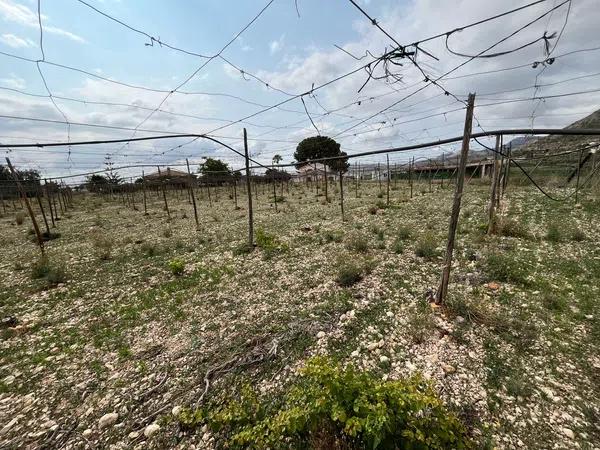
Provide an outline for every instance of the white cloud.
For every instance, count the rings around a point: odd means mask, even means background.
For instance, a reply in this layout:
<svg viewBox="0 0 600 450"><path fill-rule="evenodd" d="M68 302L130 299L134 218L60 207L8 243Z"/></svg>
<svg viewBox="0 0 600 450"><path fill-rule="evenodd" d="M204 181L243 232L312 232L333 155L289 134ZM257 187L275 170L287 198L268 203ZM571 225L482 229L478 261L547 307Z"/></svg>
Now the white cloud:
<svg viewBox="0 0 600 450"><path fill-rule="evenodd" d="M0 16L6 21L16 23L25 26L35 28L39 28L39 24L37 12L34 13L31 9L24 5L17 3L12 0L0 0ZM48 17L42 14L43 31L53 34L65 37L76 42L84 43L86 41L83 38L73 33L57 27L44 24L44 22L48 21Z"/></svg>
<svg viewBox="0 0 600 450"><path fill-rule="evenodd" d="M0 35L0 41L9 46L13 48L21 48L34 47L37 45L30 39L25 39L10 33Z"/></svg>
<svg viewBox="0 0 600 450"><path fill-rule="evenodd" d="M281 35L279 39L269 42L269 49L271 54L274 54L280 51L284 46L285 35Z"/></svg>
<svg viewBox="0 0 600 450"><path fill-rule="evenodd" d="M0 78L0 82L3 86L15 89L23 90L26 86L26 83L24 79L19 77L14 74L11 73L9 77L5 78Z"/></svg>

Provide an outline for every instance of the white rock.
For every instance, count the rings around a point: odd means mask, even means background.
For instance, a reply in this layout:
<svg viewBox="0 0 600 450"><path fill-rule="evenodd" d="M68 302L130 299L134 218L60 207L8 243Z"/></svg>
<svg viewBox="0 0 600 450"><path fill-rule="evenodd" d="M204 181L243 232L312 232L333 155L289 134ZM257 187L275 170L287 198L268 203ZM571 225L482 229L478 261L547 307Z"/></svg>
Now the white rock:
<svg viewBox="0 0 600 450"><path fill-rule="evenodd" d="M320 339L324 338L325 336L325 332L323 331L319 331L317 334L317 338Z"/></svg>
<svg viewBox="0 0 600 450"><path fill-rule="evenodd" d="M99 421L98 426L99 424L99 428L104 428L113 425L117 422L118 416L118 414L114 412L110 413L108 413L102 416Z"/></svg>
<svg viewBox="0 0 600 450"><path fill-rule="evenodd" d="M152 436L157 433L160 429L160 427L158 424L154 423L152 423L145 428L144 432L144 436L145 436L148 438Z"/></svg>
<svg viewBox="0 0 600 450"><path fill-rule="evenodd" d="M358 350L354 350L350 355L351 357L355 358L359 356L359 352Z"/></svg>
<svg viewBox="0 0 600 450"><path fill-rule="evenodd" d="M585 315L585 318L589 320L592 320L593 319L593 315L592 314L589 314Z"/></svg>
<svg viewBox="0 0 600 450"><path fill-rule="evenodd" d="M183 408L179 405L172 407L172 411L171 411L173 416L178 416L181 412Z"/></svg>
<svg viewBox="0 0 600 450"><path fill-rule="evenodd" d="M9 422L0 430L0 435L3 434L5 434L7 432L17 423L18 419L19 418L15 417Z"/></svg>
<svg viewBox="0 0 600 450"><path fill-rule="evenodd" d="M128 437L132 440L136 439L140 436L140 432L138 431L133 431L129 433Z"/></svg>
<svg viewBox="0 0 600 450"><path fill-rule="evenodd" d="M451 374L457 371L455 367L448 364L443 364L442 367L445 373L447 374Z"/></svg>
<svg viewBox="0 0 600 450"><path fill-rule="evenodd" d="M390 318L394 317L394 313L391 311L389 311L386 313L387 317L391 317Z"/></svg>
<svg viewBox="0 0 600 450"><path fill-rule="evenodd" d="M460 324L464 323L465 322L465 318L461 316L456 316L455 321L455 323Z"/></svg>
<svg viewBox="0 0 600 450"><path fill-rule="evenodd" d="M387 356L383 355L379 357L379 359L381 363L385 363L389 362L389 358Z"/></svg>
<svg viewBox="0 0 600 450"><path fill-rule="evenodd" d="M87 437L92 434L92 430L91 429L87 429L83 431L82 434L85 437Z"/></svg>
<svg viewBox="0 0 600 450"><path fill-rule="evenodd" d="M570 439L574 439L575 437L574 433L571 429L567 428L562 428L562 430L561 430L564 435Z"/></svg>

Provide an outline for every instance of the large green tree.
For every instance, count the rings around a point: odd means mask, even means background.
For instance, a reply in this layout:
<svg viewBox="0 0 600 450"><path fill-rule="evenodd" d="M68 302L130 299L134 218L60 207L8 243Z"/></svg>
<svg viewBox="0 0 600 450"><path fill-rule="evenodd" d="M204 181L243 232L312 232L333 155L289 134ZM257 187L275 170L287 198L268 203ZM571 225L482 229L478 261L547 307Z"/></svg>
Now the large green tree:
<svg viewBox="0 0 600 450"><path fill-rule="evenodd" d="M206 158L204 162L200 164L198 172L202 175L203 178L213 181L225 180L231 178L231 174L228 164L218 159L212 158Z"/></svg>
<svg viewBox="0 0 600 450"><path fill-rule="evenodd" d="M346 156L348 155L340 150L340 144L330 137L324 136L315 136L304 139L299 143L295 152L294 157L299 167L303 161L340 156ZM340 171L345 172L348 168L347 158L327 161L324 163L334 171L338 172Z"/></svg>

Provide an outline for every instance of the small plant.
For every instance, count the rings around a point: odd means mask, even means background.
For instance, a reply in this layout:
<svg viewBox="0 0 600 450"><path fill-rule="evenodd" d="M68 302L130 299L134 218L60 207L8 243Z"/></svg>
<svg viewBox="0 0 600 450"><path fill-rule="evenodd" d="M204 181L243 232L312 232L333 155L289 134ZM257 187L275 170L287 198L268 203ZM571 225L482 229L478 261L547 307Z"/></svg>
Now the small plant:
<svg viewBox="0 0 600 450"><path fill-rule="evenodd" d="M328 243L333 242L338 243L342 242L344 234L342 231L336 230L327 230L329 231L325 231L323 237L324 237L324 241Z"/></svg>
<svg viewBox="0 0 600 450"><path fill-rule="evenodd" d="M15 221L17 225L22 225L24 222L25 218L25 214L22 212L17 212L15 216Z"/></svg>
<svg viewBox="0 0 600 450"><path fill-rule="evenodd" d="M167 238L171 238L173 234L173 233L171 228L167 228L163 230L163 237Z"/></svg>
<svg viewBox="0 0 600 450"><path fill-rule="evenodd" d="M355 264L351 263L346 263L348 264L344 264L338 268L338 272L336 277L336 281L340 286L345 287L349 287L357 283L363 279L363 268Z"/></svg>
<svg viewBox="0 0 600 450"><path fill-rule="evenodd" d="M370 208L369 206L368 212L373 215L376 215L379 209L377 206L371 206Z"/></svg>
<svg viewBox="0 0 600 450"><path fill-rule="evenodd" d="M401 225L398 230L397 234L397 238L400 240L407 240L412 236L412 232L410 228L405 225Z"/></svg>
<svg viewBox="0 0 600 450"><path fill-rule="evenodd" d="M526 226L521 222L514 219L504 218L498 222L497 229L498 233L503 236L509 237L520 238L525 239L529 237L529 233Z"/></svg>
<svg viewBox="0 0 600 450"><path fill-rule="evenodd" d="M388 207L387 203L382 200L378 200L376 203L376 208L382 210L388 208Z"/></svg>
<svg viewBox="0 0 600 450"><path fill-rule="evenodd" d="M185 262L179 259L174 259L170 261L169 260L168 265L169 269L173 275L179 276L184 274L185 268Z"/></svg>
<svg viewBox="0 0 600 450"><path fill-rule="evenodd" d="M177 417L183 427L194 428L205 424L224 441L221 446L229 448L281 449L286 448L347 448L392 449L397 448L426 449L469 449L475 447L467 435L466 429L457 417L446 408L433 389L432 385L419 376L393 381L382 381L380 377L356 369L351 365L344 367L324 358L311 358L300 372L300 376L276 401L262 396L246 384L236 399L209 405L196 411L185 410Z"/></svg>
<svg viewBox="0 0 600 450"><path fill-rule="evenodd" d="M92 238L92 244L95 253L98 258L102 260L106 260L110 259L113 247L113 240L106 236L102 234L96 233Z"/></svg>
<svg viewBox="0 0 600 450"><path fill-rule="evenodd" d="M401 254L403 253L405 248L405 244L404 240L397 238L394 242L392 247L395 254Z"/></svg>
<svg viewBox="0 0 600 450"><path fill-rule="evenodd" d="M542 302L545 307L550 310L560 312L565 310L567 305L565 298L553 292L545 292L542 298Z"/></svg>
<svg viewBox="0 0 600 450"><path fill-rule="evenodd" d="M482 263L485 272L489 278L495 281L514 282L512 283L527 284L528 282L527 278L528 272L526 267L522 262L517 260L512 252L506 252L504 253L492 253L488 255Z"/></svg>
<svg viewBox="0 0 600 450"><path fill-rule="evenodd" d="M142 253L149 257L152 257L158 255L160 251L157 245L153 243L145 242L141 245L140 251L141 249Z"/></svg>
<svg viewBox="0 0 600 450"><path fill-rule="evenodd" d="M351 251L358 253L366 253L369 249L369 245L367 239L361 235L357 234L350 237L346 244L346 248Z"/></svg>
<svg viewBox="0 0 600 450"><path fill-rule="evenodd" d="M548 227L546 234L546 238L549 242L558 243L562 240L562 234L557 224L555 223L551 223Z"/></svg>
<svg viewBox="0 0 600 450"><path fill-rule="evenodd" d="M285 251L288 249L287 245L281 243L275 235L266 232L261 228L257 228L255 235L256 245L263 251L265 258L269 259L270 258L277 253Z"/></svg>
<svg viewBox="0 0 600 450"><path fill-rule="evenodd" d="M45 279L49 287L53 287L66 281L66 273L63 267L52 264L46 256L42 257L32 265L31 272L31 279Z"/></svg>
<svg viewBox="0 0 600 450"><path fill-rule="evenodd" d="M235 256L239 256L249 254L254 250L254 247L247 242L243 242L243 243L237 246L233 249L233 255Z"/></svg>
<svg viewBox="0 0 600 450"><path fill-rule="evenodd" d="M431 308L426 300L419 300L416 305L415 309L410 313L407 319L406 329L408 332L410 337L415 344L423 344L428 338L432 336L435 325Z"/></svg>
<svg viewBox="0 0 600 450"><path fill-rule="evenodd" d="M377 198L382 199L384 195L384 193L380 191L379 193L378 191Z"/></svg>
<svg viewBox="0 0 600 450"><path fill-rule="evenodd" d="M437 256L437 247L435 239L433 235L429 233L426 233L418 240L415 249L415 255L419 257L428 258L432 258Z"/></svg>
<svg viewBox="0 0 600 450"><path fill-rule="evenodd" d="M581 229L577 228L572 231L571 239L576 242L581 242L585 240L586 240L586 236L584 232Z"/></svg>

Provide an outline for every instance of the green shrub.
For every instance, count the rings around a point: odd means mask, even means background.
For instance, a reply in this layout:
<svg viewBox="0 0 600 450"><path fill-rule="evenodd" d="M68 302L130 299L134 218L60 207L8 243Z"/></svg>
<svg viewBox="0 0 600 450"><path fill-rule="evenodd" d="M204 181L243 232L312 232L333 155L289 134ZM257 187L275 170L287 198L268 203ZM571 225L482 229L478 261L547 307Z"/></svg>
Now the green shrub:
<svg viewBox="0 0 600 450"><path fill-rule="evenodd" d="M393 248L394 253L398 254L402 254L404 252L405 246L405 242L401 239L398 238L394 241Z"/></svg>
<svg viewBox="0 0 600 450"><path fill-rule="evenodd" d="M277 237L273 234L265 232L261 227L256 230L255 237L256 245L263 251L265 258L271 258L274 254L285 251L288 249L287 245L281 243Z"/></svg>
<svg viewBox="0 0 600 450"><path fill-rule="evenodd" d="M412 236L412 232L410 228L405 225L401 225L398 229L397 234L397 238L400 240L407 240Z"/></svg>
<svg viewBox="0 0 600 450"><path fill-rule="evenodd" d="M111 255L113 247L113 240L107 236L97 233L92 236L92 244L95 253L98 258L102 260L108 260Z"/></svg>
<svg viewBox="0 0 600 450"><path fill-rule="evenodd" d="M160 251L159 247L155 244L154 243L144 242L141 246L141 250L146 256L151 257L158 255Z"/></svg>
<svg viewBox="0 0 600 450"><path fill-rule="evenodd" d="M571 239L574 241L579 242L585 241L584 240L586 239L586 235L585 234L581 229L577 228L572 231Z"/></svg>
<svg viewBox="0 0 600 450"><path fill-rule="evenodd" d="M55 286L66 281L66 273L63 267L51 263L48 258L46 256L42 257L32 265L31 272L31 279L43 279L47 282L48 286Z"/></svg>
<svg viewBox="0 0 600 450"><path fill-rule="evenodd" d="M166 238L171 238L173 234L172 230L171 228L167 228L163 230L163 236Z"/></svg>
<svg viewBox="0 0 600 450"><path fill-rule="evenodd" d="M437 246L435 238L432 234L426 233L418 240L415 248L415 252L416 256L426 258L432 258L437 256Z"/></svg>
<svg viewBox="0 0 600 450"><path fill-rule="evenodd" d="M500 235L508 237L522 238L524 239L529 237L529 233L526 226L521 222L514 219L504 218L498 222L497 230Z"/></svg>
<svg viewBox="0 0 600 450"><path fill-rule="evenodd" d="M15 216L15 221L17 225L22 225L24 222L25 218L25 214L22 212L17 212Z"/></svg>
<svg viewBox="0 0 600 450"><path fill-rule="evenodd" d="M388 208L388 207L387 203L382 200L380 200L376 202L376 205L377 209L381 209L382 210Z"/></svg>
<svg viewBox="0 0 600 450"><path fill-rule="evenodd" d="M377 198L379 198L380 199L384 197L384 193L380 191L379 193L378 191Z"/></svg>
<svg viewBox="0 0 600 450"><path fill-rule="evenodd" d="M526 284L528 283L527 277L528 273L526 266L522 261L518 261L512 252L506 252L504 253L492 253L488 255L482 263L484 270L488 277L496 281L513 282L513 283Z"/></svg>
<svg viewBox="0 0 600 450"><path fill-rule="evenodd" d="M368 212L373 215L376 215L379 208L376 206L371 206L370 208L369 206Z"/></svg>
<svg viewBox="0 0 600 450"><path fill-rule="evenodd" d="M565 298L552 292L545 292L542 298L542 302L545 307L550 310L559 312L566 310L567 303Z"/></svg>
<svg viewBox="0 0 600 450"><path fill-rule="evenodd" d="M329 243L332 242L338 243L342 242L344 234L342 231L336 230L329 230L324 232L324 238L325 242Z"/></svg>
<svg viewBox="0 0 600 450"><path fill-rule="evenodd" d="M179 276L183 274L185 270L185 262L179 259L174 259L170 261L169 260L168 265L169 269L173 275Z"/></svg>
<svg viewBox="0 0 600 450"><path fill-rule="evenodd" d="M366 253L369 249L369 245L368 241L364 236L359 234L355 234L349 238L346 244L346 248L351 251L359 253Z"/></svg>
<svg viewBox="0 0 600 450"><path fill-rule="evenodd" d="M358 265L351 263L346 263L339 267L337 272L336 281L340 286L345 287L349 287L357 283L363 279L363 268Z"/></svg>
<svg viewBox="0 0 600 450"><path fill-rule="evenodd" d="M552 223L547 226L549 227L548 228L546 234L546 239L550 242L557 243L561 241L562 239L562 235L561 231L559 227L556 223Z"/></svg>
<svg viewBox="0 0 600 450"><path fill-rule="evenodd" d="M233 250L233 254L234 256L238 256L245 255L251 253L254 249L254 247L247 242L244 242L234 248Z"/></svg>
<svg viewBox="0 0 600 450"><path fill-rule="evenodd" d="M205 424L217 435L223 446L229 448L286 449L290 448L447 449L465 449L474 448L463 425L453 413L448 411L429 383L419 376L395 381L383 381L377 376L356 369L352 366L343 367L325 358L313 358L308 361L299 378L275 401L271 398L261 397L251 387L245 386L237 399L204 407L195 411L185 410L177 417L183 427L192 428Z"/></svg>

